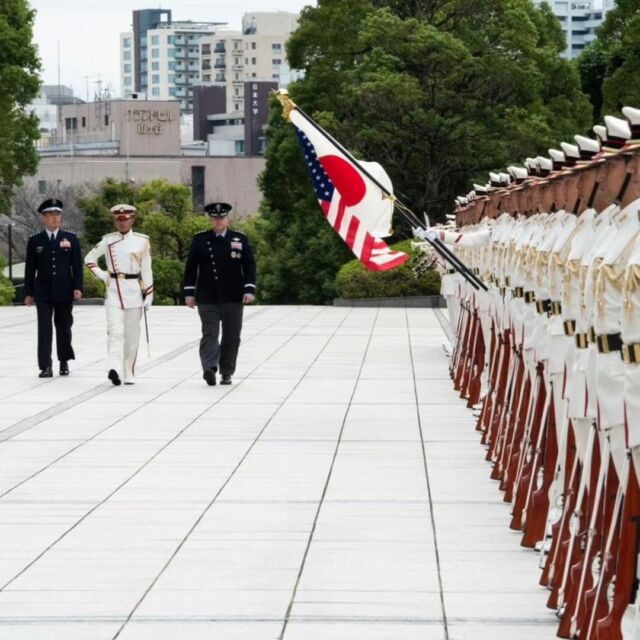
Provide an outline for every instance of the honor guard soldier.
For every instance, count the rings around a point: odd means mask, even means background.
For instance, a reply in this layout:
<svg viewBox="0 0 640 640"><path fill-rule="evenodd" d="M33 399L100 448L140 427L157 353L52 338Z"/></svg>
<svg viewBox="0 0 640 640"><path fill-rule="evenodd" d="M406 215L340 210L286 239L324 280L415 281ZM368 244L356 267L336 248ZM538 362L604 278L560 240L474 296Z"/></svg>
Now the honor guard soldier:
<svg viewBox="0 0 640 640"><path fill-rule="evenodd" d="M202 326L202 338L200 344L200 356L204 379L210 387L216 384L216 371L220 370L222 384L231 384L231 378L235 371L242 325L243 305L254 302L256 287L256 268L254 258L247 237L243 234L228 228L228 214L232 207L225 202L210 203L204 209L211 221L211 230L196 234L192 241L185 268L184 287L186 305L193 309L197 304ZM220 324L222 327L222 338L219 342Z"/></svg>
<svg viewBox="0 0 640 640"><path fill-rule="evenodd" d="M69 375L68 361L76 358L71 344L72 338L71 328L73 323L72 309L74 300L81 300L83 287L83 271L80 247L77 237L72 233L61 228L63 205L62 201L57 199L44 200L38 209L45 227L43 231L30 237L27 245L25 271L25 302L29 307L35 302L37 310L38 326L38 364L41 372L38 377L45 378L52 377L52 315L56 330L56 344L60 375Z"/></svg>
<svg viewBox="0 0 640 640"><path fill-rule="evenodd" d="M104 236L98 244L86 256L85 263L95 276L103 281L106 286L105 307L107 320L108 342L108 377L114 385L119 386L124 378L124 384L134 384L135 363L139 344L142 310L150 308L153 298L153 281L149 238L145 235L132 231L136 209L132 205L120 204L111 208L117 231ZM98 260L101 256L105 259L107 270L103 270L98 265Z"/></svg>

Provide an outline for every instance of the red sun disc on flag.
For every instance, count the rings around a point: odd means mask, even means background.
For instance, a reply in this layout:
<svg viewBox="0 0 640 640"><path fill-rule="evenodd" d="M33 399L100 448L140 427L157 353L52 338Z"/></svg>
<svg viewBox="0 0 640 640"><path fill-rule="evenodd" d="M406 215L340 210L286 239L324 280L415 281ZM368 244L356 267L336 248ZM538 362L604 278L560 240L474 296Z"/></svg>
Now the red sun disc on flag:
<svg viewBox="0 0 640 640"><path fill-rule="evenodd" d="M353 206L359 203L364 197L366 193L366 184L357 170L348 162L339 156L330 155L319 158L321 164L331 181L342 197L343 202L347 206Z"/></svg>

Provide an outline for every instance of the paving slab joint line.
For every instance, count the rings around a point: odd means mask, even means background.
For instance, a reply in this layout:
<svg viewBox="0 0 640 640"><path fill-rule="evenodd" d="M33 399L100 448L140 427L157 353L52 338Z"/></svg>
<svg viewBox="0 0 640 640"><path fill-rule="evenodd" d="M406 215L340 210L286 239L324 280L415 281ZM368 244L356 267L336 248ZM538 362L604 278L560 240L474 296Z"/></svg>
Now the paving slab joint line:
<svg viewBox="0 0 640 640"><path fill-rule="evenodd" d="M113 389L113 384L101 382L96 387L46 409L28 418L22 420L7 428L0 430L0 444L32 428L54 416L95 397ZM144 373L181 355L187 351L199 345L200 339L195 339L165 354L146 363L138 368L140 373ZM269 309L265 308L252 313L246 320L251 320Z"/></svg>

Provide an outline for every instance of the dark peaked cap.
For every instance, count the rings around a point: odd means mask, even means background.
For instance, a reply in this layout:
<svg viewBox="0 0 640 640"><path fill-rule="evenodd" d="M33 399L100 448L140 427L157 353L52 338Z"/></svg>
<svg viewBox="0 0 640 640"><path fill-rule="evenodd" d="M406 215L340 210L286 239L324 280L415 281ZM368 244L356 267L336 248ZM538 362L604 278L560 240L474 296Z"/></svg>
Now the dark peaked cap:
<svg viewBox="0 0 640 640"><path fill-rule="evenodd" d="M51 212L63 212L63 202L58 199L48 199L43 201L38 208L38 212L41 214L45 214Z"/></svg>
<svg viewBox="0 0 640 640"><path fill-rule="evenodd" d="M223 202L217 202L208 204L204 207L204 211L211 217L223 217L227 216L232 207L230 204Z"/></svg>

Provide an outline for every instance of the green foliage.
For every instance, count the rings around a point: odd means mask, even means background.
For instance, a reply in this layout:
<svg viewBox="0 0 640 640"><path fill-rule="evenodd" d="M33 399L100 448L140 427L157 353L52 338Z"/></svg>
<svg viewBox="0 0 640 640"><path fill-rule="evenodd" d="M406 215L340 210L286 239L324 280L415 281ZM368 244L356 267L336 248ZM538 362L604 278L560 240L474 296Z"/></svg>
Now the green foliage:
<svg viewBox="0 0 640 640"><path fill-rule="evenodd" d="M154 284L154 304L167 305L176 305L180 304L181 295L182 289L181 285L184 267L182 262L172 258L162 258L156 258L153 262Z"/></svg>
<svg viewBox="0 0 640 640"><path fill-rule="evenodd" d="M34 144L39 137L39 122L34 113L27 113L26 108L38 95L40 83L39 77L40 63L36 46L33 42L33 28L35 13L26 0L4 0L0 5L0 121L2 125L0 129L0 210L8 211L14 187L19 186L25 174L33 174L37 168L38 157Z"/></svg>
<svg viewBox="0 0 640 640"><path fill-rule="evenodd" d="M402 201L418 214L425 212L434 220L443 218L455 196L468 190L472 181L486 181L487 172L540 152L588 126L591 108L581 91L577 69L559 56L565 45L560 25L547 6L536 8L527 0L321 0L316 7L307 7L286 47L291 67L305 70L305 78L289 87L295 102L360 158L379 161L387 170ZM279 119L280 108L274 100L268 131L267 165L260 184L264 195L261 218L256 225L260 235L259 270L262 299L271 302L326 302L334 295L334 277L341 265L352 256L321 216L292 126ZM400 238L408 236L408 227L398 220L394 222Z"/></svg>
<svg viewBox="0 0 640 640"><path fill-rule="evenodd" d="M97 193L80 199L78 204L84 213L84 230L83 241L86 246L96 245L104 234L114 231L113 217L109 208L120 203L131 204L137 208L134 230L148 235L150 239L154 274L154 304L179 304L181 297L181 286L183 271L183 263L186 258L192 237L197 232L208 229L210 225L207 218L192 211L190 190L186 186L173 184L163 179L159 179L141 185L117 182L111 178L102 183ZM90 280L96 281L91 275Z"/></svg>
<svg viewBox="0 0 640 640"><path fill-rule="evenodd" d="M592 98L594 122L598 122L604 113L617 113L624 105L640 107L640 87L637 80L640 69L640 16L638 0L618 0L615 7L607 13L604 23L598 30L598 39L585 48L577 62L583 89Z"/></svg>
<svg viewBox="0 0 640 640"><path fill-rule="evenodd" d="M363 265L357 260L353 260L342 266L336 277L336 287L337 293L341 298L354 299L379 298L425 295L437 295L440 291L440 276L435 270L429 270L417 280L411 267L411 258L400 267L392 270L383 272L367 271ZM393 249L412 254L409 240L393 245Z"/></svg>
<svg viewBox="0 0 640 640"><path fill-rule="evenodd" d="M0 306L7 306L12 304L15 296L15 290L11 282L8 277L4 276L3 272L7 265L6 260L0 255Z"/></svg>
<svg viewBox="0 0 640 640"><path fill-rule="evenodd" d="M90 298L104 298L105 292L105 286L103 282L94 276L89 269L85 267L83 275L83 296L85 299Z"/></svg>

